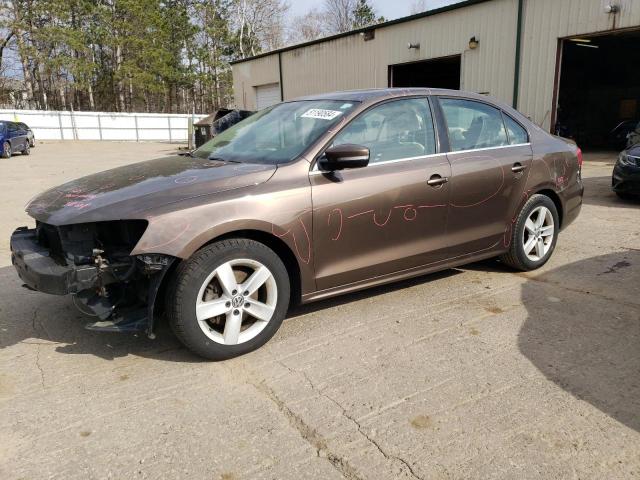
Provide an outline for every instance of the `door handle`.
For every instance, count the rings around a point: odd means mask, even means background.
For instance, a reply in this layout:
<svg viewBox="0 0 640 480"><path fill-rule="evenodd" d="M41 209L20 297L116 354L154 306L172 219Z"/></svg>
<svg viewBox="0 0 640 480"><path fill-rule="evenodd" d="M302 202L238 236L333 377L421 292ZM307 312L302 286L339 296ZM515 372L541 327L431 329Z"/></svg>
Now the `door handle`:
<svg viewBox="0 0 640 480"><path fill-rule="evenodd" d="M428 185L435 187L441 186L446 183L448 182L448 177L443 177L437 174L433 174L427 182Z"/></svg>
<svg viewBox="0 0 640 480"><path fill-rule="evenodd" d="M525 170L527 167L517 162L517 163L514 164L511 169L513 173L519 173Z"/></svg>

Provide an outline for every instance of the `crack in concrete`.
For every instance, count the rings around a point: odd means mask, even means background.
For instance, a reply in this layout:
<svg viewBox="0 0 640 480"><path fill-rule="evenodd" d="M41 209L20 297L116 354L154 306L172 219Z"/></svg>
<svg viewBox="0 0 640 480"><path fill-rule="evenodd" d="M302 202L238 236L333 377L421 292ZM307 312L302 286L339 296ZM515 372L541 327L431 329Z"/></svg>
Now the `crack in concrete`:
<svg viewBox="0 0 640 480"><path fill-rule="evenodd" d="M45 383L45 377L44 372L40 364L40 345L37 346L35 364L38 369L40 373L41 381L42 388L45 389L46 388Z"/></svg>
<svg viewBox="0 0 640 480"><path fill-rule="evenodd" d="M35 364L38 370L39 370L42 388L44 389L46 388L45 383L45 377L44 372L40 364L40 355L41 343L36 343L37 347L36 348L36 355ZM36 326L36 322L40 325L43 330L42 323L39 321L38 316L39 308L35 308L33 313L32 320L32 327L34 331L37 331Z"/></svg>
<svg viewBox="0 0 640 480"><path fill-rule="evenodd" d="M301 374L312 390L318 394L331 402L339 408L343 417L351 421L356 427L358 432L372 445L373 445L386 460L399 462L402 466L400 467L401 471L403 465L411 477L417 480L425 480L416 473L411 465L403 458L386 452L376 440L371 437L357 419L349 414L345 407L342 406L337 400L325 393L323 389L319 389L304 371L294 369L279 361L277 362L292 373Z"/></svg>
<svg viewBox="0 0 640 480"><path fill-rule="evenodd" d="M358 474L355 468L350 465L347 460L341 457L329 449L324 438L313 428L303 421L301 417L293 412L277 395L274 390L263 381L259 382L255 382L248 378L247 382L268 398L278 409L298 432L304 440L314 448L318 457L327 459L338 472L347 480L364 480Z"/></svg>

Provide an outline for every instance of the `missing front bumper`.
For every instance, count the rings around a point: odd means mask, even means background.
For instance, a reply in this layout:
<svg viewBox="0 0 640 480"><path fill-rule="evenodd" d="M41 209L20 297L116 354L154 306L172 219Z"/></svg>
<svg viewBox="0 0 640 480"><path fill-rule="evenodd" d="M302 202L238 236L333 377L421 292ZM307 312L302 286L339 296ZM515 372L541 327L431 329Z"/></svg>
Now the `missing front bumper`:
<svg viewBox="0 0 640 480"><path fill-rule="evenodd" d="M98 273L96 267L92 265L80 266L63 265L50 256L49 250L38 244L36 230L22 227L12 233L10 244L12 263L21 279L28 288L45 293L59 295L73 294L95 286L98 279Z"/></svg>
<svg viewBox="0 0 640 480"><path fill-rule="evenodd" d="M36 230L22 227L12 233L10 242L12 262L19 276L27 288L49 294L59 295L74 294L74 303L83 305L82 312L97 317L95 322L89 323L86 327L91 330L110 331L146 331L147 335L153 338L154 315L157 295L163 279L176 258L162 255L146 255L142 257L132 257L128 264L107 264L100 262L85 265L63 264L59 259L53 258L49 249L39 244ZM109 291L113 289L119 289L118 300Z"/></svg>

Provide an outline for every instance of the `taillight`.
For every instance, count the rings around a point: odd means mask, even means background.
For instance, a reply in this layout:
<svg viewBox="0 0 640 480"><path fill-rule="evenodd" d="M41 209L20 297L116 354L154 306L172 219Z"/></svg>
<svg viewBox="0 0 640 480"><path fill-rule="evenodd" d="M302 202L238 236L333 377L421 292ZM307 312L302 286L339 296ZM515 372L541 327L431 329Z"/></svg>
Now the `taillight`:
<svg viewBox="0 0 640 480"><path fill-rule="evenodd" d="M578 147L576 153L578 166L580 170L581 169L583 164L583 155L582 150Z"/></svg>

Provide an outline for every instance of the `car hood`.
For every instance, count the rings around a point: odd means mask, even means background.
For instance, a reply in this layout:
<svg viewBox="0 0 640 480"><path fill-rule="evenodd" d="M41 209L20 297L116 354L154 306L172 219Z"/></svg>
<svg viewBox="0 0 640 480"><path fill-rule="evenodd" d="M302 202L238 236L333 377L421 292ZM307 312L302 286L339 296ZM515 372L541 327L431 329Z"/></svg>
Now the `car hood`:
<svg viewBox="0 0 640 480"><path fill-rule="evenodd" d="M638 157L640 157L640 143L627 147L626 151L629 156Z"/></svg>
<svg viewBox="0 0 640 480"><path fill-rule="evenodd" d="M266 182L276 170L275 165L229 163L221 161L179 156L172 156L154 160L132 164L77 179L46 191L33 199L26 207L27 214L40 221L55 225L115 220L126 218L144 218L151 215L154 208L196 197L209 195Z"/></svg>

